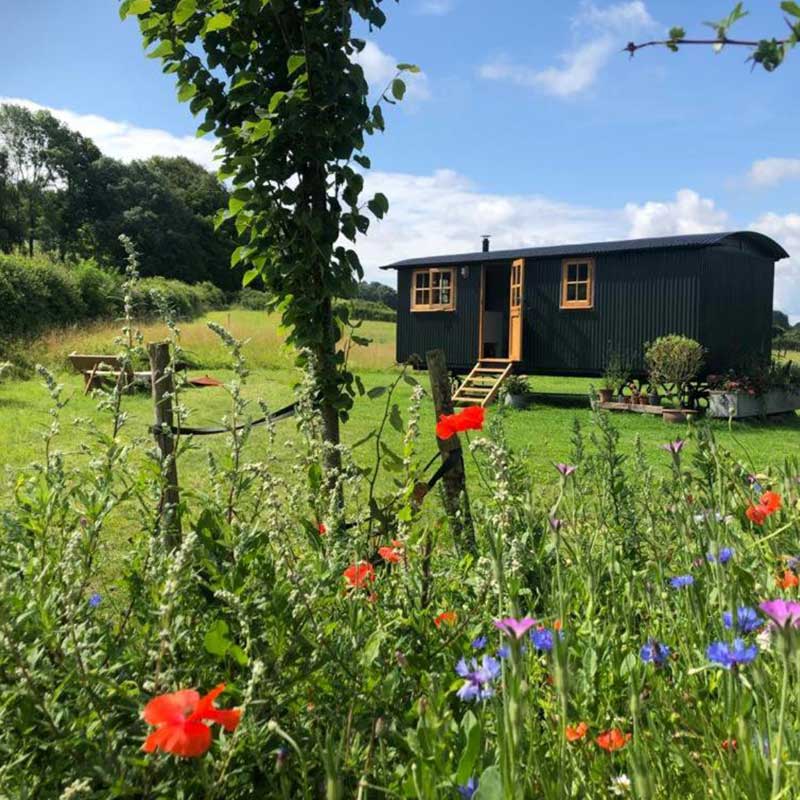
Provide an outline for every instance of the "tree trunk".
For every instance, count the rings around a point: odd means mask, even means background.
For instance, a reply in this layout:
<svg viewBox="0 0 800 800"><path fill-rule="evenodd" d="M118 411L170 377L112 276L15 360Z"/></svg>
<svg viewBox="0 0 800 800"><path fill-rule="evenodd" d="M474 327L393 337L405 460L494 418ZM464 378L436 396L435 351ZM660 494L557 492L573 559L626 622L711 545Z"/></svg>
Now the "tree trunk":
<svg viewBox="0 0 800 800"><path fill-rule="evenodd" d="M332 311L332 302L329 297L322 301L320 309L321 324L324 325L326 333L316 352L316 383L319 389L319 410L321 419L324 450L323 463L328 488L331 489L335 480L335 476L341 468L341 457L338 447L340 443L340 425L338 411L332 401L333 392L338 391L337 386L338 373L335 359L336 353L336 339Z"/></svg>

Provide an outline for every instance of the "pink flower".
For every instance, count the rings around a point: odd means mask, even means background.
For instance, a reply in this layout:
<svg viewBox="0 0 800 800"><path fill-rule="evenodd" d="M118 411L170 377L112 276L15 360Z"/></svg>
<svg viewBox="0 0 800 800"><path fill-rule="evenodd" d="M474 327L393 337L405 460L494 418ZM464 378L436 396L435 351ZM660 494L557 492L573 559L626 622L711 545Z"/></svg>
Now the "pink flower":
<svg viewBox="0 0 800 800"><path fill-rule="evenodd" d="M498 620L494 620L494 625L505 634L516 639L520 639L532 627L536 624L536 620L530 617L526 617L519 619L510 617Z"/></svg>
<svg viewBox="0 0 800 800"><path fill-rule="evenodd" d="M800 627L800 603L793 601L788 601L781 599L774 599L774 600L762 602L759 608L781 628L791 626L796 627Z"/></svg>

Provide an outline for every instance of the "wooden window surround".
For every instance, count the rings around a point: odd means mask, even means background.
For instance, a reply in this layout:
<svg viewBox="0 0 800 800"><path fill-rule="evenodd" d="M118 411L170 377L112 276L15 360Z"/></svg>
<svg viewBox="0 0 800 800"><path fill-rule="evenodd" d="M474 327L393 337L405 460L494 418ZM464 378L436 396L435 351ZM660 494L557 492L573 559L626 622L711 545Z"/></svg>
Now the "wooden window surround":
<svg viewBox="0 0 800 800"><path fill-rule="evenodd" d="M595 261L591 258L574 258L563 260L562 265L561 296L560 303L561 309L588 309L594 306L594 285Z"/></svg>
<svg viewBox="0 0 800 800"><path fill-rule="evenodd" d="M412 275L411 290L411 312L440 311L455 311L456 268L425 268L414 270Z"/></svg>

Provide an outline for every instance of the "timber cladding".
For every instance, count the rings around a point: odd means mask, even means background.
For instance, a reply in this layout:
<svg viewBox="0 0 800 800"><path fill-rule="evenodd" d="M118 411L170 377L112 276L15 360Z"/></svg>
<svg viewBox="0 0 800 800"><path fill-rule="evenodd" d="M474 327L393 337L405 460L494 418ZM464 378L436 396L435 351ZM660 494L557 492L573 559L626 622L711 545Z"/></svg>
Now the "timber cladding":
<svg viewBox="0 0 800 800"><path fill-rule="evenodd" d="M642 371L644 343L673 332L699 340L708 349L707 372L717 372L770 358L774 262L788 255L775 241L756 233L734 233L532 249L415 259L388 266L398 273L397 361L440 347L445 351L450 369L467 371L480 357L486 357L482 308L498 299L487 291L487 284L500 286L505 294L513 262L523 258L522 304L522 350L516 369L524 373L601 375L612 352L618 353L637 371ZM416 313L411 310L413 271L424 267L453 269L453 308ZM508 313L496 327L507 330Z"/></svg>

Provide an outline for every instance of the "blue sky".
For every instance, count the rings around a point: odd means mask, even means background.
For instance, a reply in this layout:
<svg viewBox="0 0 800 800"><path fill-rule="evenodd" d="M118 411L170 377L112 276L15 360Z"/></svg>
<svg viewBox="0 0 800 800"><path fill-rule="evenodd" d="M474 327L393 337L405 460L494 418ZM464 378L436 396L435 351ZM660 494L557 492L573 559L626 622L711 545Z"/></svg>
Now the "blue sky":
<svg viewBox="0 0 800 800"><path fill-rule="evenodd" d="M629 39L647 39L678 23L699 35L702 21L724 16L734 0L491 0L403 0L384 4L390 21L383 30L372 33L361 63L377 92L399 61L417 62L423 71L400 108L389 110L387 133L368 145L374 168L367 185L390 196L391 213L358 248L371 278L393 279L376 267L396 258L478 249L480 233L492 233L494 247L742 228L762 229L800 256L800 113L795 102L800 51L773 75L749 68L743 51L685 50L677 55L661 50L644 50L632 60L619 51ZM177 100L171 78L161 73L159 64L143 57L137 25L120 22L113 0L81 0L79 13L62 0L6 0L0 38L0 95L54 108L64 120L91 136L108 154L127 159L161 153L183 153L210 165L210 142L193 138L197 122ZM750 0L751 15L738 25L738 36L781 35L784 27L777 0ZM800 318L800 258L779 265L775 304Z"/></svg>

